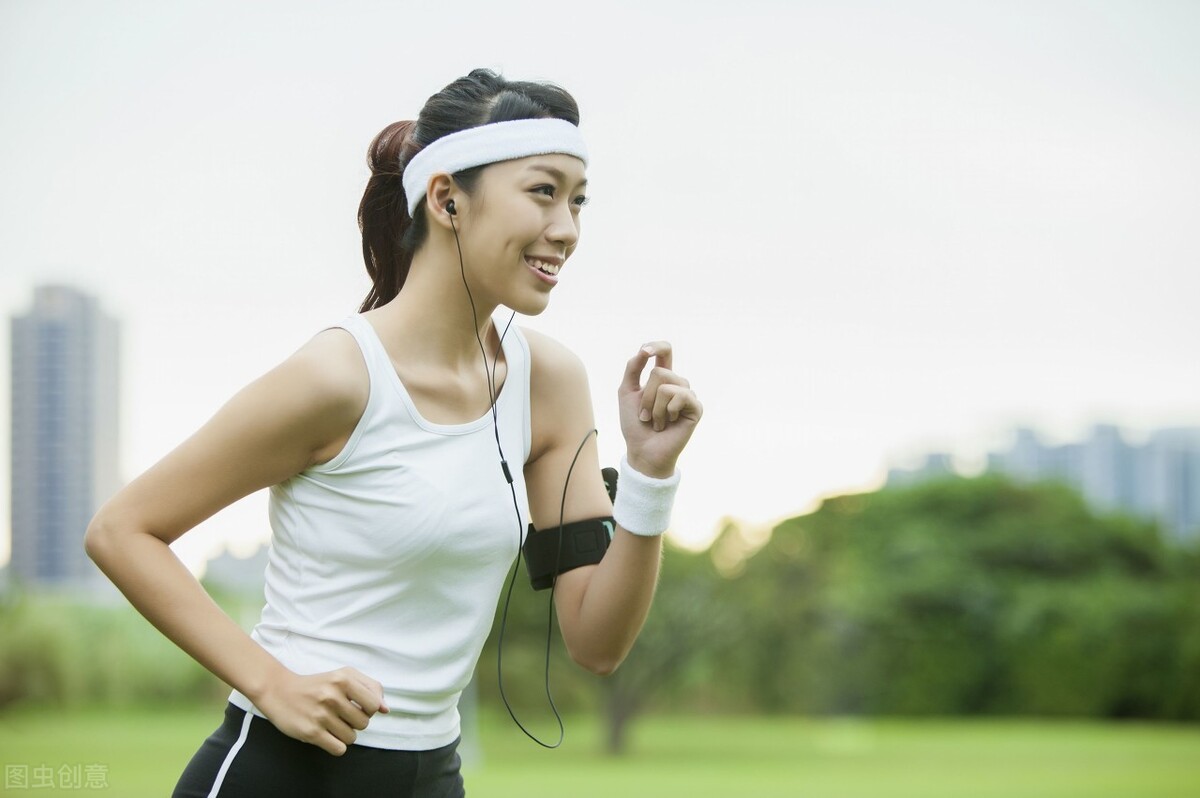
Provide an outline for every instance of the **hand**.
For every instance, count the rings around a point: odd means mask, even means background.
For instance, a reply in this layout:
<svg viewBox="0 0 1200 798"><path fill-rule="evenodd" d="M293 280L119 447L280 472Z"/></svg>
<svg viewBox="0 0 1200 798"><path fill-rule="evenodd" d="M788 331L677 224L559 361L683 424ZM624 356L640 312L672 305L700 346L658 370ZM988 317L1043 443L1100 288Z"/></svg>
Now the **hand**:
<svg viewBox="0 0 1200 798"><path fill-rule="evenodd" d="M668 341L646 343L628 363L623 380L618 392L621 428L627 447L627 458L631 467L649 477L666 478L674 473L677 458L687 443L702 415L703 409L688 381L671 370L672 349ZM655 363L644 386L640 384L642 373L651 356Z"/></svg>
<svg viewBox="0 0 1200 798"><path fill-rule="evenodd" d="M357 737L357 731L367 728L370 717L377 712L387 713L390 709L384 704L382 685L351 667L344 667L334 671L303 676L287 670L259 696L253 699L255 704L279 730L292 737L315 745L336 756L342 755Z"/></svg>

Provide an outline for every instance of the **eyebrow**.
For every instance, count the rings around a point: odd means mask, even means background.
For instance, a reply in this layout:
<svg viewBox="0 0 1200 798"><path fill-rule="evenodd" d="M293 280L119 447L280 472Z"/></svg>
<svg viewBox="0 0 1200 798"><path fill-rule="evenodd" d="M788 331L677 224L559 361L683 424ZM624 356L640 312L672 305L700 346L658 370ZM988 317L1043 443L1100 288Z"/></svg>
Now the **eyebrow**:
<svg viewBox="0 0 1200 798"><path fill-rule="evenodd" d="M539 164L535 164L528 167L529 170L536 170L544 172L555 178L561 183L566 183L567 177L563 171L555 167ZM586 186L588 182L586 178L580 181L579 186Z"/></svg>

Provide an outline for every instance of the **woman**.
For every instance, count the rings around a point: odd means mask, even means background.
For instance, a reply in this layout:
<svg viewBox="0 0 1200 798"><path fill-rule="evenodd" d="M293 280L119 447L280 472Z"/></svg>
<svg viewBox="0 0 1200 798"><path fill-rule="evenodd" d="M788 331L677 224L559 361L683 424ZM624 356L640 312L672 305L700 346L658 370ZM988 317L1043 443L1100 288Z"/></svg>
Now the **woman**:
<svg viewBox="0 0 1200 798"><path fill-rule="evenodd" d="M539 535L561 534L564 523L608 529L612 542L600 558L555 539L552 580L562 636L573 659L598 675L612 672L630 650L649 610L676 482L675 462L703 412L687 382L672 371L669 343L647 343L629 361L617 395L626 450L615 508L600 477L586 374L579 359L548 337L493 323L499 305L527 315L541 313L578 240L587 158L574 99L556 86L507 80L478 69L431 97L415 122L397 122L380 133L370 149L371 176L359 210L365 261L374 284L359 313L320 333L287 360L237 394L202 429L110 500L92 520L86 550L135 606L168 637L233 688L224 722L195 755L176 787L176 796L463 795L457 755L459 695L469 680L495 613L501 585L529 522ZM268 486L273 534L262 621L247 635L215 605L167 546L218 509Z"/></svg>

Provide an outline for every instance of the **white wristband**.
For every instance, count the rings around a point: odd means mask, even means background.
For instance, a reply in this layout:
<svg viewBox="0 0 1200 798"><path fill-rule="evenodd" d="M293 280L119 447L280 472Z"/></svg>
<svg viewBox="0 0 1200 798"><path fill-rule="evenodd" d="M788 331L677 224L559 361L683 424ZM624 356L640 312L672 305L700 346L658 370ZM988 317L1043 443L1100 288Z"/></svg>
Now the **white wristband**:
<svg viewBox="0 0 1200 798"><path fill-rule="evenodd" d="M678 469L671 477L665 479L649 477L633 469L624 455L620 462L616 497L613 508L613 518L618 525L637 536L661 536L669 527L671 511L680 476Z"/></svg>

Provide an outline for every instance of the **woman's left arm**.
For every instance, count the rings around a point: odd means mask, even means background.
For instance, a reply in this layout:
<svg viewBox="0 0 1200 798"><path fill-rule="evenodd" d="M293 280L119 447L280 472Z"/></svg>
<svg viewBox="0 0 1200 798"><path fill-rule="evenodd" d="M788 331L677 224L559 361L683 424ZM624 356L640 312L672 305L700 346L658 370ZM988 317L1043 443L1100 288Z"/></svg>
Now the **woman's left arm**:
<svg viewBox="0 0 1200 798"><path fill-rule="evenodd" d="M580 359L549 338L529 333L533 356L532 381L533 448L524 469L532 523L539 530L547 530L564 523L611 516L613 512L600 472L595 436L586 437L595 426L586 373ZM555 603L564 640L572 659L588 670L605 676L615 670L631 649L647 617L656 587L661 557L661 536L633 535L618 523L609 549L598 565L582 566L559 576L555 585ZM644 345L627 365L618 394L622 432L625 439L629 467L653 479L673 476L676 461L702 415L702 407L685 379L671 371L672 349L665 341ZM656 361L644 384L641 377L651 358ZM566 476L578 450L580 454L565 488Z"/></svg>

